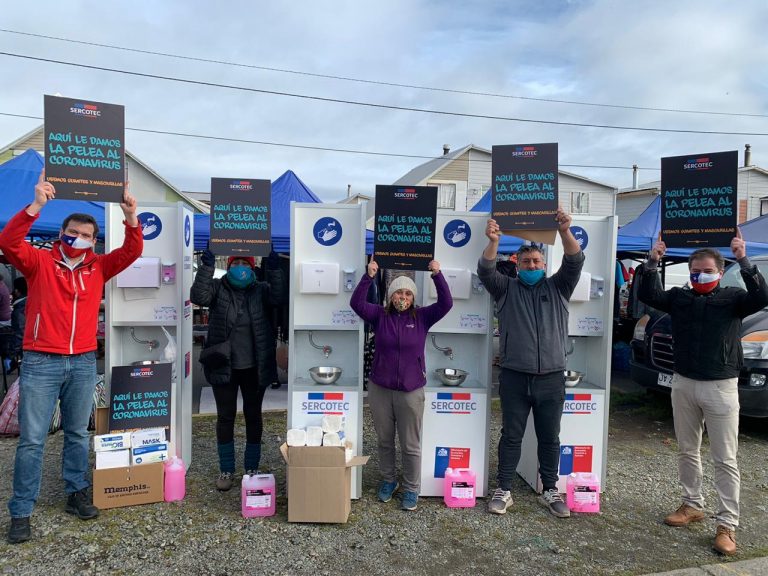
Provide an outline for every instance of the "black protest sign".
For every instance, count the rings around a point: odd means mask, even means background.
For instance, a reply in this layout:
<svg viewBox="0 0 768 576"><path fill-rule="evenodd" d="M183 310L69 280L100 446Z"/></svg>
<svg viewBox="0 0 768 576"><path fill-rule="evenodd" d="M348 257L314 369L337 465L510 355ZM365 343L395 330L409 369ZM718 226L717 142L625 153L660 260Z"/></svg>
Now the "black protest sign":
<svg viewBox="0 0 768 576"><path fill-rule="evenodd" d="M47 181L53 184L56 190L56 198L95 201L122 202L125 184L124 107L119 105L46 95L44 101L45 172Z"/></svg>
<svg viewBox="0 0 768 576"><path fill-rule="evenodd" d="M549 230L557 228L555 217L558 207L558 144L554 143L540 144L492 146L492 216L503 231L526 230Z"/></svg>
<svg viewBox="0 0 768 576"><path fill-rule="evenodd" d="M661 236L667 246L689 248L729 246L732 239L736 234L737 208L738 151L721 152L662 158L661 203Z"/></svg>
<svg viewBox="0 0 768 576"><path fill-rule="evenodd" d="M425 270L434 258L437 200L437 187L425 186L407 186L377 185L375 203L374 258L381 268Z"/></svg>
<svg viewBox="0 0 768 576"><path fill-rule="evenodd" d="M211 178L210 246L211 251L221 255L266 256L271 252L271 184L270 180L218 178Z"/></svg>
<svg viewBox="0 0 768 576"><path fill-rule="evenodd" d="M146 428L169 427L171 420L171 391L172 365L167 363L136 366L117 366L112 368L110 388L110 407L109 432Z"/></svg>

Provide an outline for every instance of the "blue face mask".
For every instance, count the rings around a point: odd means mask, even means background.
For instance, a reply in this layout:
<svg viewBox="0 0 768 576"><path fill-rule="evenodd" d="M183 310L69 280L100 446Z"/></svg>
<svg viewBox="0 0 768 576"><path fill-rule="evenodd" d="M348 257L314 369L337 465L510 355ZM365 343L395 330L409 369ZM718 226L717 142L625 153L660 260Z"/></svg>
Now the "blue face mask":
<svg viewBox="0 0 768 576"><path fill-rule="evenodd" d="M542 280L545 276L546 272L543 268L538 270L518 270L518 276L521 281L527 285L532 286L536 284Z"/></svg>
<svg viewBox="0 0 768 576"><path fill-rule="evenodd" d="M232 285L239 288L245 287L252 283L254 279L254 272L249 266L243 265L236 265L230 267L227 273L227 278Z"/></svg>

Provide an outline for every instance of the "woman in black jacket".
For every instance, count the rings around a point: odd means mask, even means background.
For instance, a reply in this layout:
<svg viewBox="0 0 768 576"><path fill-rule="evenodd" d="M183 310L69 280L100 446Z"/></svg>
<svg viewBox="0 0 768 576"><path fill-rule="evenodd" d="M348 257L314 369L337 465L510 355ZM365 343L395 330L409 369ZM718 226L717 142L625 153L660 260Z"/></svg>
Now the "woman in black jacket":
<svg viewBox="0 0 768 576"><path fill-rule="evenodd" d="M206 378L212 388L217 408L217 423L216 428L220 473L216 481L217 490L226 491L232 487L235 468L234 424L237 408L238 388L241 392L246 426L246 443L244 457L244 468L247 474L256 473L261 455L262 418L261 407L266 387L277 380L274 331L269 320L268 307L279 305L284 291L282 273L278 268L265 271L267 283L256 279L254 257L233 256L228 259L226 276L220 279L213 279L215 256L207 249L201 257L201 264L191 289L191 302L209 308L208 336L200 358ZM278 257L274 255L266 259L268 268L277 268L273 262Z"/></svg>

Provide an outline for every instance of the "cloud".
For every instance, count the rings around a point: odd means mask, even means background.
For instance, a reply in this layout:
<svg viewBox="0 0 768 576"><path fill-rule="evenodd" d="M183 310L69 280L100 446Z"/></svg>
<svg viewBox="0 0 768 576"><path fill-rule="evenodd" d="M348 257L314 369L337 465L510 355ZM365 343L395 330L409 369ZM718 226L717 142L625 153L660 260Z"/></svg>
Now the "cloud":
<svg viewBox="0 0 768 576"><path fill-rule="evenodd" d="M766 4L758 0L733 5L702 1L620 3L604 0L589 2L415 1L403 0L381 3L297 1L289 4L239 1L216 8L204 1L114 4L42 2L33 19L23 5L10 5L3 10L6 28L218 60L382 81L521 96L646 106L768 114L765 81L759 73L768 56L761 26L768 18ZM626 170L567 169L620 187L631 184L631 164L657 168L661 156L730 149L753 143L753 161L768 163L766 137L712 136L607 130L432 115L346 105L126 76L0 57L4 72L0 112L42 115L42 94L54 93L124 104L129 126L273 142L413 154L440 154L443 142L455 149L470 142L488 148L494 144L559 141L562 164L621 165ZM680 114L570 105L357 83L130 53L0 33L0 50L224 84L429 109L566 122L730 131L768 132L768 119ZM348 183L354 192L371 193L377 183L391 183L421 161L356 155L128 132L127 147L180 189L207 190L211 176L274 178L291 168L327 202L344 197ZM0 142L10 142L38 123L0 116ZM649 181L659 172L643 171Z"/></svg>

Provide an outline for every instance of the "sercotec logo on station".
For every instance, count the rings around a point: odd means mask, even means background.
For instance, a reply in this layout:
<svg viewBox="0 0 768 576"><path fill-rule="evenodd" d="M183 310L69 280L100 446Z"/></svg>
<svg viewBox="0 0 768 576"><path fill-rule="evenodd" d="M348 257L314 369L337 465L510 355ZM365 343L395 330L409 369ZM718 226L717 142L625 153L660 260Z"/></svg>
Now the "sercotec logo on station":
<svg viewBox="0 0 768 576"><path fill-rule="evenodd" d="M597 410L597 402L592 399L592 394L566 394L564 406L563 414L575 414L580 415L587 414L591 414Z"/></svg>
<svg viewBox="0 0 768 576"><path fill-rule="evenodd" d="M308 392L306 400L301 402L301 409L305 414L312 415L342 415L350 411L350 402L344 398L344 392Z"/></svg>
<svg viewBox="0 0 768 576"><path fill-rule="evenodd" d="M432 411L438 414L471 414L477 411L477 401L472 399L472 393L458 393L438 392L435 400L432 400L430 406Z"/></svg>

